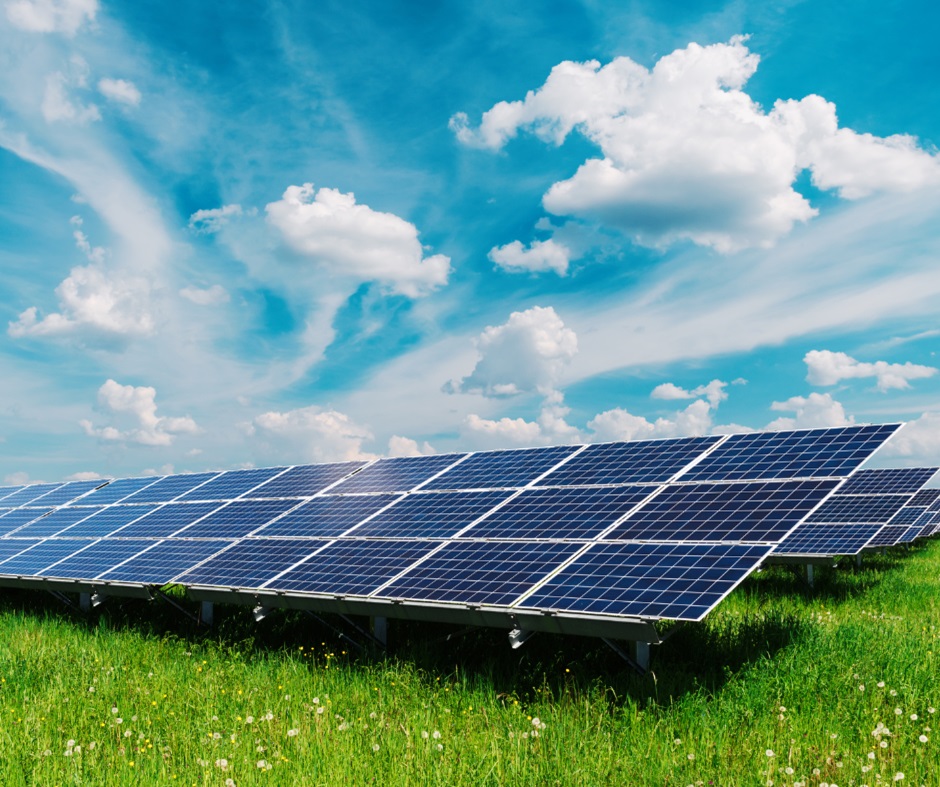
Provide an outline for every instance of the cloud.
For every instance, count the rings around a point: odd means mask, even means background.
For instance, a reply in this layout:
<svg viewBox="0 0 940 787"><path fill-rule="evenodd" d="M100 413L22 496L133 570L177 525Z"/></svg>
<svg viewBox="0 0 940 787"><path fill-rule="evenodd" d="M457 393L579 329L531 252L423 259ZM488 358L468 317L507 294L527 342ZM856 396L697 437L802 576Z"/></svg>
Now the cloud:
<svg viewBox="0 0 940 787"><path fill-rule="evenodd" d="M879 361L872 363L859 362L845 353L825 350L811 350L803 357L808 369L806 380L814 385L821 386L835 385L844 379L877 378L877 390L884 392L893 389L906 389L910 387L909 380L924 379L934 376L937 372L936 368L907 362L902 364Z"/></svg>
<svg viewBox="0 0 940 787"><path fill-rule="evenodd" d="M782 412L794 412L796 417L781 417L769 423L764 429L771 430L788 430L793 429L846 426L854 424L854 417L847 416L842 404L837 401L829 394L810 393L808 397L794 396L783 402L772 402L771 410Z"/></svg>
<svg viewBox="0 0 940 787"><path fill-rule="evenodd" d="M288 186L281 200L266 205L267 219L281 234L286 244L294 251L337 276L363 281L376 281L386 286L390 291L413 298L422 296L447 283L451 260L440 253L426 258L414 225L393 214L375 211L365 204L357 204L354 195L329 188L315 189L311 182L300 186Z"/></svg>
<svg viewBox="0 0 940 787"><path fill-rule="evenodd" d="M693 43L660 59L650 71L627 57L618 57L606 65L565 61L554 67L545 83L520 101L498 103L483 114L479 127L473 129L464 113L453 116L450 126L463 144L497 150L523 130L558 146L575 128L599 147L603 157L586 160L571 178L553 184L542 198L548 213L588 219L622 231L644 246L662 247L684 239L726 253L750 247L769 247L798 223L810 220L817 212L793 186L801 171L808 169L818 187L837 190L841 198L854 199L879 191L905 191L940 182L940 158L918 148L913 138L902 136L880 138L838 127L834 105L814 95L799 101L779 101L768 114L742 90L757 68L760 59L746 48L743 36L706 47Z"/></svg>
<svg viewBox="0 0 940 787"><path fill-rule="evenodd" d="M77 248L84 253L89 261L99 266L104 263L107 253L106 249L102 247L93 247L85 234L79 230L74 230L73 235Z"/></svg>
<svg viewBox="0 0 940 787"><path fill-rule="evenodd" d="M463 436L471 442L483 445L488 448L497 448L509 446L570 443L581 441L580 431L565 420L570 411L564 404L564 397L560 392L551 391L544 398L538 418L533 423L521 418L504 417L494 420L483 418L476 414L470 414L465 418Z"/></svg>
<svg viewBox="0 0 940 787"><path fill-rule="evenodd" d="M489 443L501 445L534 445L539 442L541 435L541 428L537 422L529 422L522 418L512 418L504 417L497 420L484 419L475 414L469 414L465 421L465 425L469 432L485 437Z"/></svg>
<svg viewBox="0 0 940 787"><path fill-rule="evenodd" d="M445 390L454 393L477 393L487 396L503 396L529 392L550 393L554 388L564 368L576 354L578 346L576 334L564 324L553 308L536 306L522 312L513 312L503 325L487 327L476 341L478 359L472 373L459 381L453 380L445 386Z"/></svg>
<svg viewBox="0 0 940 787"><path fill-rule="evenodd" d="M333 410L325 410L315 405L284 412L270 411L258 416L244 428L247 434L258 439L266 449L276 451L279 457L296 456L304 461L317 462L332 462L375 458L375 455L363 451L363 442L372 439L373 435L368 429L356 423L346 414Z"/></svg>
<svg viewBox="0 0 940 787"><path fill-rule="evenodd" d="M940 456L940 412L934 411L925 413L919 418L909 422L894 435L885 445L881 452L887 456L906 457L919 460L927 463L937 463Z"/></svg>
<svg viewBox="0 0 940 787"><path fill-rule="evenodd" d="M94 471L81 471L72 474L65 477L64 481L76 481L99 480L103 480L107 477L100 474Z"/></svg>
<svg viewBox="0 0 940 787"><path fill-rule="evenodd" d="M3 480L5 484L16 485L23 485L31 483L30 478L28 473L24 471L19 471L6 475Z"/></svg>
<svg viewBox="0 0 940 787"><path fill-rule="evenodd" d="M230 298L228 291L218 283L207 288L200 288L189 286L181 289L178 294L195 304L204 306L213 305L217 305L228 302Z"/></svg>
<svg viewBox="0 0 940 787"><path fill-rule="evenodd" d="M561 276L567 273L571 253L567 247L551 239L544 241L533 241L527 250L520 241L515 241L509 244L491 249L488 255L489 259L506 270L514 272L526 271L533 272L554 271Z"/></svg>
<svg viewBox="0 0 940 787"><path fill-rule="evenodd" d="M198 210L189 217L189 228L197 232L206 234L218 232L229 222L230 218L243 215L241 204L229 204L219 208Z"/></svg>
<svg viewBox="0 0 940 787"><path fill-rule="evenodd" d="M71 91L85 87L85 77L83 65L74 66L74 64L81 62L73 59L73 69L69 74L60 71L47 75L41 106L41 112L47 123L68 123L83 125L101 119L100 111L95 104L83 104L71 95Z"/></svg>
<svg viewBox="0 0 940 787"><path fill-rule="evenodd" d="M73 36L84 23L94 21L98 8L98 0L14 0L6 4L6 15L12 25L26 31L43 33L58 32Z"/></svg>
<svg viewBox="0 0 940 787"><path fill-rule="evenodd" d="M420 446L415 440L397 435L393 435L388 442L388 446L387 455L391 457L410 456L420 456L429 455L437 453L433 447L426 441Z"/></svg>
<svg viewBox="0 0 940 787"><path fill-rule="evenodd" d="M595 441L617 441L704 435L712 431L712 405L707 401L701 399L693 402L684 409L679 411L671 418L660 417L654 421L632 414L623 408L615 408L596 415L588 424Z"/></svg>
<svg viewBox="0 0 940 787"><path fill-rule="evenodd" d="M97 427L87 418L79 422L86 434L108 442L122 442L153 446L170 446L178 435L199 433L200 429L191 417L169 417L157 415L156 392L154 387L122 385L110 378L100 388L98 394L98 404L110 417L126 427L111 425Z"/></svg>
<svg viewBox="0 0 940 787"><path fill-rule="evenodd" d="M673 400L686 400L704 396L713 407L718 405L718 403L727 399L728 395L725 389L728 383L716 379L705 385L699 386L691 390L687 390L670 383L664 383L655 387L650 395L652 399Z"/></svg>
<svg viewBox="0 0 940 787"><path fill-rule="evenodd" d="M133 82L121 79L103 78L98 81L98 91L109 100L131 106L139 106L141 99L141 93Z"/></svg>

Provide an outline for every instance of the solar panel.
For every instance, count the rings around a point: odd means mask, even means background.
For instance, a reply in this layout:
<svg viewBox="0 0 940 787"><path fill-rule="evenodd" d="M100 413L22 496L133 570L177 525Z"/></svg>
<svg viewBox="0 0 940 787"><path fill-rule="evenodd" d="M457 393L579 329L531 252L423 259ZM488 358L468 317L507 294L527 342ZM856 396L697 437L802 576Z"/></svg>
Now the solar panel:
<svg viewBox="0 0 940 787"><path fill-rule="evenodd" d="M399 457L379 460L361 470L334 487L331 491L342 494L380 492L402 492L409 491L451 465L466 454L446 454L414 457Z"/></svg>
<svg viewBox="0 0 940 787"><path fill-rule="evenodd" d="M0 539L0 564L4 561L20 553L29 548L38 542L38 540L32 539L25 539L21 540L15 539Z"/></svg>
<svg viewBox="0 0 940 787"><path fill-rule="evenodd" d="M34 484L24 487L20 490L9 495L4 499L3 503L4 507L16 507L29 505L38 498L58 488L62 484L58 483L47 483L43 484Z"/></svg>
<svg viewBox="0 0 940 787"><path fill-rule="evenodd" d="M595 543L518 605L522 608L693 621L699 620L761 563L771 550L771 546L724 544L719 545L681 544Z"/></svg>
<svg viewBox="0 0 940 787"><path fill-rule="evenodd" d="M12 486L0 487L0 507L7 507L6 503L4 502L5 498L23 489L23 486Z"/></svg>
<svg viewBox="0 0 940 787"><path fill-rule="evenodd" d="M13 509L0 516L0 535L7 535L18 528L53 510L51 509L33 509L20 508Z"/></svg>
<svg viewBox="0 0 940 787"><path fill-rule="evenodd" d="M848 496L842 495L840 489L840 494L834 495L826 501L813 514L811 521L821 523L829 522L848 523L886 523L898 512L902 509L909 499L909 495L860 495Z"/></svg>
<svg viewBox="0 0 940 787"><path fill-rule="evenodd" d="M877 469L859 471L845 481L839 490L839 495L862 494L913 494L919 491L936 473L938 468L934 467L922 468Z"/></svg>
<svg viewBox="0 0 940 787"><path fill-rule="evenodd" d="M160 476L148 477L126 478L112 481L102 487L91 492L76 503L76 505L106 505L118 502L132 494L158 481Z"/></svg>
<svg viewBox="0 0 940 787"><path fill-rule="evenodd" d="M38 543L15 556L0 562L0 574L19 576L37 576L45 568L77 552L93 543L87 540L57 539L48 539Z"/></svg>
<svg viewBox="0 0 940 787"><path fill-rule="evenodd" d="M60 508L39 519L15 531L15 537L35 537L42 538L54 535L68 527L96 512L95 508Z"/></svg>
<svg viewBox="0 0 940 787"><path fill-rule="evenodd" d="M663 483L670 480L696 458L724 438L717 436L611 443L589 445L579 454L538 481L537 486L601 485L639 483Z"/></svg>
<svg viewBox="0 0 940 787"><path fill-rule="evenodd" d="M64 484L40 497L33 500L29 505L58 506L68 503L98 487L103 485L107 482L106 478L88 481L75 481Z"/></svg>
<svg viewBox="0 0 940 787"><path fill-rule="evenodd" d="M149 504L147 505L123 506L107 507L84 520L62 531L61 535L71 538L98 538L107 536L135 520L157 509L157 504Z"/></svg>
<svg viewBox="0 0 940 787"><path fill-rule="evenodd" d="M240 538L263 526L296 505L298 501L286 499L270 500L237 500L218 509L208 516L177 534L179 538L222 538L233 539Z"/></svg>
<svg viewBox="0 0 940 787"><path fill-rule="evenodd" d="M886 525L865 545L870 548L894 546L903 535L907 532L908 526L904 525L898 526Z"/></svg>
<svg viewBox="0 0 940 787"><path fill-rule="evenodd" d="M285 471L286 467L275 467L224 472L210 481L180 496L176 501L208 501L233 499L244 495L274 477Z"/></svg>
<svg viewBox="0 0 940 787"><path fill-rule="evenodd" d="M135 493L128 496L121 502L128 503L139 503L162 502L170 501L202 484L218 475L216 472L208 472L167 476Z"/></svg>
<svg viewBox="0 0 940 787"><path fill-rule="evenodd" d="M99 575L100 579L114 581L124 581L147 585L162 586L171 582L177 577L229 546L233 542L222 540L206 540L198 541L176 540L167 540L158 542L150 548Z"/></svg>
<svg viewBox="0 0 940 787"><path fill-rule="evenodd" d="M583 545L571 543L545 542L500 542L496 541L476 542L449 542L440 550L396 579L377 593L377 597L488 605L508 605L576 553Z"/></svg>
<svg viewBox="0 0 940 787"><path fill-rule="evenodd" d="M217 509L220 504L216 503L173 503L164 505L157 508L150 513L137 519L119 530L113 531L109 536L115 538L140 538L161 539L171 535Z"/></svg>
<svg viewBox="0 0 940 787"><path fill-rule="evenodd" d="M768 478L783 479L807 477L833 477L847 475L865 460L889 437L897 430L898 424L778 432L758 432L732 435L681 476L681 481L754 480Z"/></svg>
<svg viewBox="0 0 940 787"><path fill-rule="evenodd" d="M552 468L565 458L579 450L580 446L558 446L554 447L506 450L472 454L468 458L422 486L421 490L450 490L504 488L513 488L525 486Z"/></svg>
<svg viewBox="0 0 940 787"><path fill-rule="evenodd" d="M95 542L75 554L36 572L40 576L75 579L86 579L93 578L151 545L151 541L139 539L110 539Z"/></svg>
<svg viewBox="0 0 940 787"><path fill-rule="evenodd" d="M467 538L526 539L588 539L595 538L655 491L655 487L645 486L579 488L575 487L549 488L532 488L524 491L461 535Z"/></svg>
<svg viewBox="0 0 940 787"><path fill-rule="evenodd" d="M252 538L236 542L231 548L219 553L202 564L178 577L178 582L185 585L206 585L226 587L260 587L277 575L330 542L311 539L274 539Z"/></svg>
<svg viewBox="0 0 940 787"><path fill-rule="evenodd" d="M412 540L345 540L335 541L302 564L267 582L263 587L280 591L366 596L400 573L437 546L436 542Z"/></svg>
<svg viewBox="0 0 940 787"><path fill-rule="evenodd" d="M774 554L809 557L814 556L832 557L839 555L854 555L859 553L882 528L882 524L832 524L806 523L801 525L774 549Z"/></svg>
<svg viewBox="0 0 940 787"><path fill-rule="evenodd" d="M896 525L913 525L927 509L924 507L914 507L909 505L903 507L887 521L887 524Z"/></svg>
<svg viewBox="0 0 940 787"><path fill-rule="evenodd" d="M909 505L914 506L929 506L937 500L940 496L940 489L931 488L929 489L922 489L909 501Z"/></svg>
<svg viewBox="0 0 940 787"><path fill-rule="evenodd" d="M295 498L311 496L325 489L364 465L364 462L346 462L331 464L300 466L291 468L279 476L264 484L253 491L252 497L265 498L291 497Z"/></svg>
<svg viewBox="0 0 940 787"><path fill-rule="evenodd" d="M304 503L281 518L264 527L257 535L265 537L283 536L288 537L331 537L340 535L384 507L399 499L400 495L388 494L363 496L335 495L314 498Z"/></svg>
<svg viewBox="0 0 940 787"><path fill-rule="evenodd" d="M604 538L610 539L662 541L778 541L817 505L837 485L835 480L688 484L671 485L647 502Z"/></svg>
<svg viewBox="0 0 940 787"><path fill-rule="evenodd" d="M513 492L506 490L494 491L478 491L415 493L404 498L391 507L384 510L354 530L351 534L357 537L411 538L450 538L494 507L509 497Z"/></svg>
<svg viewBox="0 0 940 787"><path fill-rule="evenodd" d="M910 543L920 536L921 527L916 525L908 528L896 543L899 544L905 544Z"/></svg>

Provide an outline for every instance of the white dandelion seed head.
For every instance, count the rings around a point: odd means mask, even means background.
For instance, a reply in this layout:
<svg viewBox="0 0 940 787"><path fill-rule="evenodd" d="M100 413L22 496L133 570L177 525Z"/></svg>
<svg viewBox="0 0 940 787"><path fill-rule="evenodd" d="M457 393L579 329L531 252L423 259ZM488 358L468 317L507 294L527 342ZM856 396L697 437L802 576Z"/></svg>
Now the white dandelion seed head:
<svg viewBox="0 0 940 787"><path fill-rule="evenodd" d="M421 733L421 737L424 739L428 739L429 735L428 731L422 729Z"/></svg>
<svg viewBox="0 0 940 787"><path fill-rule="evenodd" d="M372 745L372 749L374 752L378 752L380 749L380 745L376 743Z"/></svg>
<svg viewBox="0 0 940 787"><path fill-rule="evenodd" d="M774 750L769 749L765 750L765 754L768 758L776 756L775 755L773 751Z"/></svg>
<svg viewBox="0 0 940 787"><path fill-rule="evenodd" d="M893 781L897 782L905 779L905 776L903 772L896 772L893 778Z"/></svg>
<svg viewBox="0 0 940 787"><path fill-rule="evenodd" d="M918 720L918 714L914 713L910 714L910 718L913 722L914 721Z"/></svg>
<svg viewBox="0 0 940 787"><path fill-rule="evenodd" d="M316 715L321 715L324 713L325 709L325 708L321 706L322 707L318 707L316 713L318 714Z"/></svg>
<svg viewBox="0 0 940 787"><path fill-rule="evenodd" d="M434 730L431 736L435 739L439 739L441 738L441 734L438 730Z"/></svg>
<svg viewBox="0 0 940 787"><path fill-rule="evenodd" d="M929 739L927 735L923 734L922 733L919 737L919 741L922 743L927 743Z"/></svg>
<svg viewBox="0 0 940 787"><path fill-rule="evenodd" d="M294 737L298 735L300 730L296 728L292 728L287 731L287 735L290 737Z"/></svg>
<svg viewBox="0 0 940 787"><path fill-rule="evenodd" d="M436 743L436 749L439 751L443 751L443 744L438 743L437 745Z"/></svg>

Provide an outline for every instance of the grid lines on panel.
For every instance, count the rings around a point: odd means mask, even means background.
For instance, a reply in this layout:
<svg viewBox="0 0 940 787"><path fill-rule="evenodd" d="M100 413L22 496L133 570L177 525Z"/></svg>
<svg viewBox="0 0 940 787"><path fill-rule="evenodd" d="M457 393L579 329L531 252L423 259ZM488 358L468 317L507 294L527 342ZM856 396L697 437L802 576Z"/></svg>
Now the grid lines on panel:
<svg viewBox="0 0 940 787"><path fill-rule="evenodd" d="M166 476L153 484L142 489L126 497L122 502L130 503L168 502L189 491L219 474L215 472L209 472Z"/></svg>
<svg viewBox="0 0 940 787"><path fill-rule="evenodd" d="M160 477L138 477L132 478L117 479L90 493L80 500L76 505L105 505L115 503L144 488L158 481Z"/></svg>
<svg viewBox="0 0 940 787"><path fill-rule="evenodd" d="M49 483L45 484L34 484L26 486L17 492L13 493L3 500L3 507L15 507L31 505L34 500L58 488L62 484L54 483Z"/></svg>
<svg viewBox="0 0 940 787"><path fill-rule="evenodd" d="M290 468L281 475L253 490L252 498L291 498L308 497L318 493L363 466L364 462L346 462L330 464L298 466Z"/></svg>
<svg viewBox="0 0 940 787"><path fill-rule="evenodd" d="M138 539L121 540L113 539L96 541L80 552L38 572L40 576L90 580L153 544L149 541Z"/></svg>
<svg viewBox="0 0 940 787"><path fill-rule="evenodd" d="M19 491L25 488L21 485L16 486L12 486L0 487L0 507L4 508L8 507L4 500L14 493Z"/></svg>
<svg viewBox="0 0 940 787"><path fill-rule="evenodd" d="M79 521L95 513L101 509L89 508L58 508L47 515L28 524L16 531L15 537L33 537L42 538L55 535L61 531L75 524Z"/></svg>
<svg viewBox="0 0 940 787"><path fill-rule="evenodd" d="M398 457L378 460L336 486L330 491L343 494L380 492L406 492L427 480L455 462L465 454L445 454L414 457Z"/></svg>
<svg viewBox="0 0 940 787"><path fill-rule="evenodd" d="M39 575L43 569L77 552L93 543L88 540L48 539L38 543L17 555L0 563L0 574L31 576Z"/></svg>
<svg viewBox="0 0 940 787"><path fill-rule="evenodd" d="M774 554L803 556L848 556L858 554L868 543L873 536L881 530L882 524L854 524L804 523L784 539L774 550Z"/></svg>
<svg viewBox="0 0 940 787"><path fill-rule="evenodd" d="M201 565L179 576L177 582L186 585L205 585L225 587L258 588L283 571L330 542L311 539L269 539L253 538L236 542L231 548L219 553Z"/></svg>
<svg viewBox="0 0 940 787"><path fill-rule="evenodd" d="M894 525L914 524L921 515L927 510L926 507L914 507L909 505L903 507L893 516L887 522L887 524Z"/></svg>
<svg viewBox="0 0 940 787"><path fill-rule="evenodd" d="M455 542L447 544L440 550L398 578L379 592L378 597L489 605L508 605L561 565L584 546L580 544L549 542Z"/></svg>
<svg viewBox="0 0 940 787"><path fill-rule="evenodd" d="M449 538L514 493L507 490L479 491L416 493L407 496L378 514L351 533L353 537L398 538Z"/></svg>
<svg viewBox="0 0 940 787"><path fill-rule="evenodd" d="M274 499L270 500L238 500L216 510L207 517L176 534L179 538L222 538L233 539L240 538L270 522L297 504L297 500Z"/></svg>
<svg viewBox="0 0 940 787"><path fill-rule="evenodd" d="M176 501L204 501L225 500L239 497L249 492L286 469L283 467L276 467L224 472L210 481L181 495Z"/></svg>
<svg viewBox="0 0 940 787"><path fill-rule="evenodd" d="M518 605L522 608L680 620L699 620L756 567L771 550L771 546L739 545L596 543Z"/></svg>
<svg viewBox="0 0 940 787"><path fill-rule="evenodd" d="M915 525L907 528L907 529L897 541L898 544L905 544L910 543L920 536L921 527Z"/></svg>
<svg viewBox="0 0 940 787"><path fill-rule="evenodd" d="M39 542L37 539L25 539L21 540L15 539L10 539L6 540L0 540L0 565L4 561L20 553Z"/></svg>
<svg viewBox="0 0 940 787"><path fill-rule="evenodd" d="M162 539L173 534L213 511L219 507L220 503L171 503L161 506L144 516L118 530L111 533L110 538L139 538Z"/></svg>
<svg viewBox="0 0 940 787"><path fill-rule="evenodd" d="M841 489L839 494L834 495L823 503L812 515L812 521L819 523L862 523L885 524L908 502L909 495L855 495L849 496L841 495Z"/></svg>
<svg viewBox="0 0 940 787"><path fill-rule="evenodd" d="M868 494L913 494L919 491L933 476L938 471L936 467L928 468L907 468L860 470L847 479L839 489L839 495Z"/></svg>
<svg viewBox="0 0 940 787"><path fill-rule="evenodd" d="M909 505L914 506L929 506L940 498L940 489L931 488L929 489L922 489L915 494L909 502Z"/></svg>
<svg viewBox="0 0 940 787"><path fill-rule="evenodd" d="M688 484L671 485L646 503L606 536L604 540L693 541L744 541L759 542L778 541L823 499L836 485L837 481L782 481L767 482Z"/></svg>
<svg viewBox="0 0 940 787"><path fill-rule="evenodd" d="M732 435L681 476L681 481L754 480L767 478L834 477L847 475L865 460L897 429L898 425L880 425L781 432L760 432Z"/></svg>
<svg viewBox="0 0 940 787"><path fill-rule="evenodd" d="M866 547L885 547L894 546L902 536L906 533L908 526L904 525L899 526L889 525L881 528L881 530L867 543Z"/></svg>
<svg viewBox="0 0 940 787"><path fill-rule="evenodd" d="M98 538L108 536L136 519L148 514L157 508L157 504L150 504L146 505L124 506L114 506L108 507L68 528L61 533L62 536L72 538Z"/></svg>
<svg viewBox="0 0 940 787"><path fill-rule="evenodd" d="M399 499L399 495L389 494L356 496L352 495L329 495L313 498L269 525L255 535L259 537L329 537L338 536L384 507Z"/></svg>
<svg viewBox="0 0 940 787"><path fill-rule="evenodd" d="M589 487L531 488L523 491L513 499L462 534L461 538L530 539L589 539L594 538L648 497L657 488L650 486L624 486L620 487Z"/></svg>
<svg viewBox="0 0 940 787"><path fill-rule="evenodd" d="M99 575L101 580L123 581L146 585L162 586L171 582L177 577L229 546L232 542L224 540L187 541L183 540L167 540L158 542L149 549L115 567L110 569Z"/></svg>
<svg viewBox="0 0 940 787"><path fill-rule="evenodd" d="M520 449L476 453L422 486L421 490L455 490L470 489L515 488L525 486L556 465L563 459L578 450L580 446L557 446L555 447Z"/></svg>
<svg viewBox="0 0 940 787"><path fill-rule="evenodd" d="M55 507L63 505L72 501L106 482L103 480L85 481L76 481L63 484L56 489L31 502L31 505L38 505Z"/></svg>
<svg viewBox="0 0 940 787"><path fill-rule="evenodd" d="M0 535L6 535L26 524L52 511L54 509L35 509L20 508L11 510L0 517Z"/></svg>
<svg viewBox="0 0 940 787"><path fill-rule="evenodd" d="M579 454L538 481L536 486L572 486L641 483L665 483L691 462L723 438L715 436L659 440L610 443L590 445Z"/></svg>

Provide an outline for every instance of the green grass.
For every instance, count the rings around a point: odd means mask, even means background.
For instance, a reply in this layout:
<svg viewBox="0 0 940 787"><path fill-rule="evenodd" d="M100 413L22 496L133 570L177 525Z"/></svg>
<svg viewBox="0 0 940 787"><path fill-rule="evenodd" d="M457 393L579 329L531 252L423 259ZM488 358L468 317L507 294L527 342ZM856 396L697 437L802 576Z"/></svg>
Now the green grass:
<svg viewBox="0 0 940 787"><path fill-rule="evenodd" d="M255 625L243 609L218 607L213 631L199 631L168 605L112 599L86 619L35 593L0 591L0 784L233 784L595 785L861 785L890 784L902 772L904 785L940 785L940 737L935 737L939 706L940 542L867 558L861 571L850 565L818 572L815 591L783 567L770 568L748 580L702 624L686 626L653 653L652 673L638 677L604 645L594 640L539 635L512 652L504 632L483 630L444 642L448 627L390 622L391 648L387 655L352 652L326 628L299 613L276 613ZM891 734L873 735L882 723Z"/></svg>

